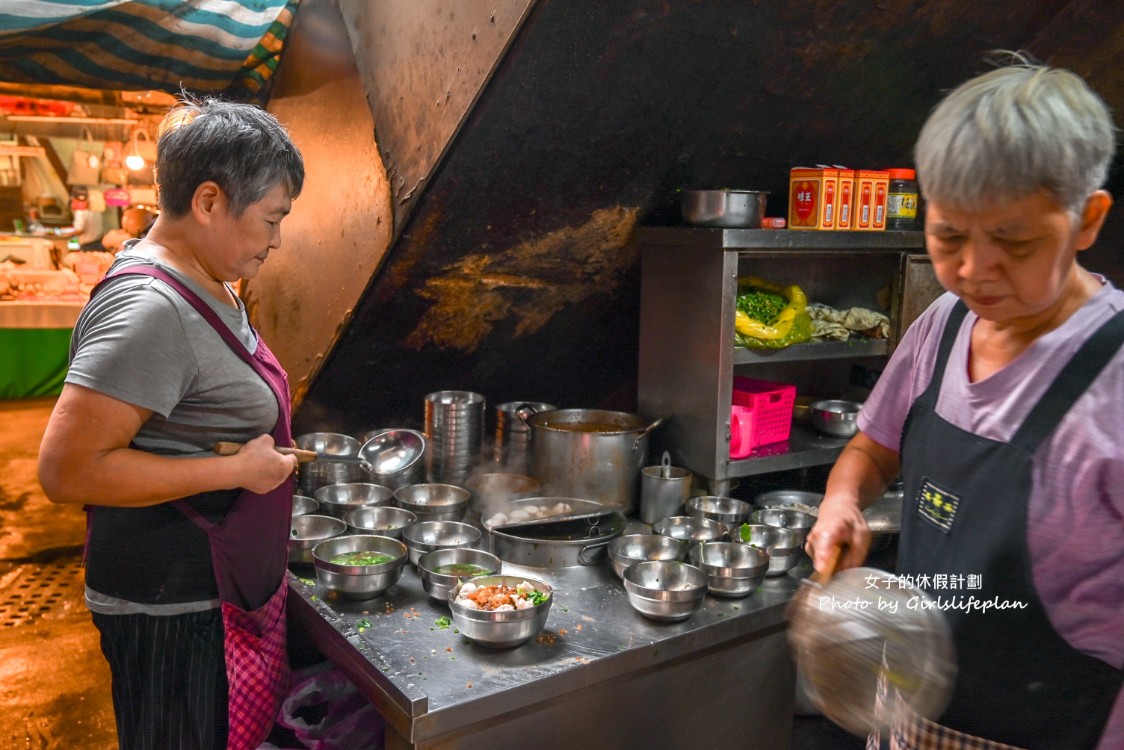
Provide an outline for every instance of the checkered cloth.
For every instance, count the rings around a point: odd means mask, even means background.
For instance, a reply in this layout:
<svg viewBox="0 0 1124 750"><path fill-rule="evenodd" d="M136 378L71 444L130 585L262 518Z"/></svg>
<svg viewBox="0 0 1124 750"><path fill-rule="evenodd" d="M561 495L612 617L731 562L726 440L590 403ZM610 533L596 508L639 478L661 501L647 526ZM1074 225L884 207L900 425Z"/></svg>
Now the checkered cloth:
<svg viewBox="0 0 1124 750"><path fill-rule="evenodd" d="M287 580L283 577L279 588L261 608L248 612L228 602L221 603L225 632L226 669L229 682L229 721L228 750L252 750L259 747L271 731L287 686L289 672L286 651L285 612Z"/></svg>

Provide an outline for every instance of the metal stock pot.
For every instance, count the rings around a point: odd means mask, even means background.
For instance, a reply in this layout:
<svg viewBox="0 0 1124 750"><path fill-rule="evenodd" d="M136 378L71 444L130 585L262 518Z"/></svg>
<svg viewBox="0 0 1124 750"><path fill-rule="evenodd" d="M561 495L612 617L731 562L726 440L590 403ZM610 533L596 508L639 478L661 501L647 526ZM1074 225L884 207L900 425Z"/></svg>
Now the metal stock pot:
<svg viewBox="0 0 1124 750"><path fill-rule="evenodd" d="M533 414L525 419L530 429L532 450L531 473L540 483L545 494L596 500L628 515L635 507L640 468L646 465L649 433L663 420L650 421L636 414L613 411L586 409L559 409Z"/></svg>

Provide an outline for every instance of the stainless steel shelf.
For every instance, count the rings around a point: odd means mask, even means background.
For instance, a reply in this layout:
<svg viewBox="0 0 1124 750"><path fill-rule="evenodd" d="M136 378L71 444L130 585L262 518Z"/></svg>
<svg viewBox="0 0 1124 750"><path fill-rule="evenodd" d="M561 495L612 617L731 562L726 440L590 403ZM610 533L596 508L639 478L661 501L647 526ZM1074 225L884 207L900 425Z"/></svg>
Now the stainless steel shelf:
<svg viewBox="0 0 1124 750"><path fill-rule="evenodd" d="M749 250L831 250L849 253L862 252L897 252L924 249L924 233L920 231L880 231L876 232L737 229L661 226L637 227L635 234L636 241L645 245L688 245L695 250L715 249L744 251Z"/></svg>
<svg viewBox="0 0 1124 750"><path fill-rule="evenodd" d="M741 477L827 464L834 462L847 443L848 439L830 437L822 434L807 426L794 424L789 439L784 442L761 446L745 459L730 461L727 476L732 477Z"/></svg>
<svg viewBox="0 0 1124 750"><path fill-rule="evenodd" d="M885 339L851 339L853 340L795 344L786 348L773 350L742 347L735 347L733 351L733 360L735 365L748 364L760 364L831 359L840 359L871 356L882 356L889 353L889 341Z"/></svg>
<svg viewBox="0 0 1124 750"><path fill-rule="evenodd" d="M735 347L733 335L737 278L747 273L799 283L810 297L836 307L867 306L884 289L888 289L891 331L898 331L902 265L924 247L923 233L914 231L846 232L666 227L638 227L633 237L642 252L638 408L645 416L667 418L658 438L671 452L674 463L718 485L730 479L833 463L848 441L819 434L809 427L795 425L788 442L763 447L744 460L729 460L730 410L733 374L749 375L754 367L791 362L808 363L890 355L894 339L800 344L774 351Z"/></svg>

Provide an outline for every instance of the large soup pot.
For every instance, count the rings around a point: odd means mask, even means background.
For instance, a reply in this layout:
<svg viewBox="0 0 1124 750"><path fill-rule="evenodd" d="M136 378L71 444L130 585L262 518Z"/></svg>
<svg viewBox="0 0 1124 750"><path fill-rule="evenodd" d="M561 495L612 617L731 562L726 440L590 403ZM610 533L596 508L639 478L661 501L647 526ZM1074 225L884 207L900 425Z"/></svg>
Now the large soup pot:
<svg viewBox="0 0 1124 750"><path fill-rule="evenodd" d="M541 484L545 494L595 500L626 514L631 513L635 506L640 469L647 464L648 435L662 420L651 421L638 415L624 412L587 409L558 409L533 414L525 419L531 433L531 473Z"/></svg>

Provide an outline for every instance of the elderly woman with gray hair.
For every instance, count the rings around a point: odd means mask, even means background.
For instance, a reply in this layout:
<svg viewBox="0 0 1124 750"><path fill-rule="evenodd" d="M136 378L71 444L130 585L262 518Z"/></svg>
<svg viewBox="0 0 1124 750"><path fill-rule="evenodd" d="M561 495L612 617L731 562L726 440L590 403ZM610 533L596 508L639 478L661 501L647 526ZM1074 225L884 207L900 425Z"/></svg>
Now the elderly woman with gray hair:
<svg viewBox="0 0 1124 750"><path fill-rule="evenodd" d="M281 246L280 225L303 186L304 166L300 153L276 118L252 105L186 97L163 121L158 142L159 216L147 234L118 254L106 277L94 290L74 330L67 381L51 415L40 450L39 478L53 502L83 504L87 507L86 597L109 667L120 748L257 748L271 729L286 683L285 617L286 569L295 460L273 449L291 442L286 374L251 325L231 282L254 276L269 255ZM235 456L212 455L216 440L246 443Z"/></svg>
<svg viewBox="0 0 1124 750"><path fill-rule="evenodd" d="M1094 243L1113 201L1103 187L1114 150L1114 125L1103 101L1075 73L1016 60L965 83L946 96L925 123L916 146L917 172L927 207L924 238L937 278L947 291L909 329L861 412L859 430L834 465L807 549L821 571L841 547L840 568L861 565L871 538L861 512L901 473L906 488L897 569L937 596L1008 604L985 611L943 606L955 640L959 672L951 702L937 722L911 715L892 730L888 745L895 748L1124 748L1124 428L1124 292L1078 263L1078 254Z"/></svg>

